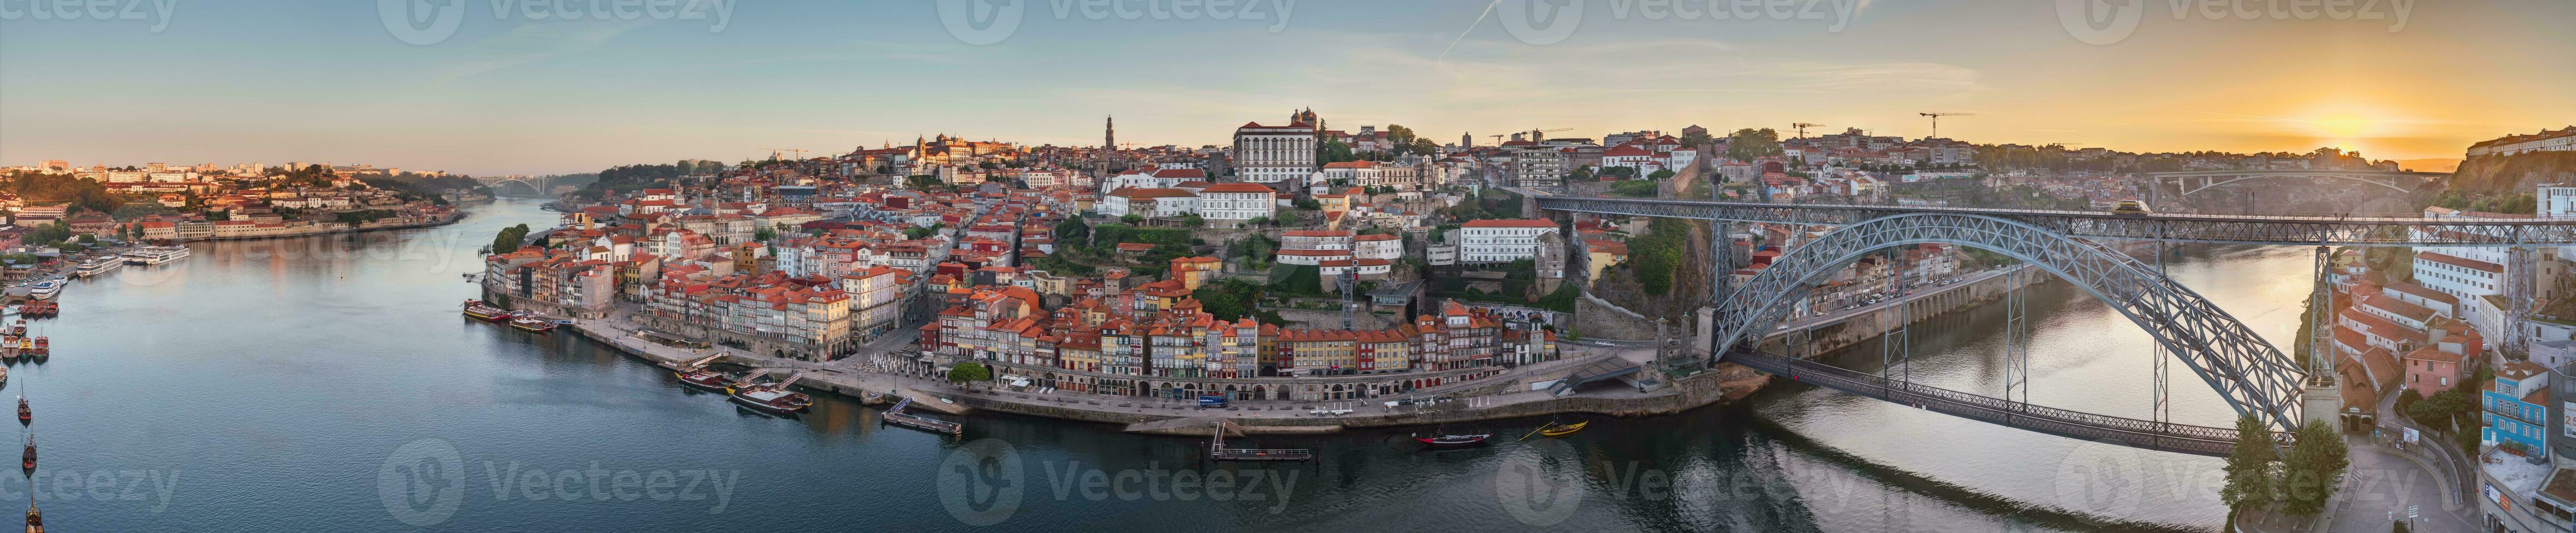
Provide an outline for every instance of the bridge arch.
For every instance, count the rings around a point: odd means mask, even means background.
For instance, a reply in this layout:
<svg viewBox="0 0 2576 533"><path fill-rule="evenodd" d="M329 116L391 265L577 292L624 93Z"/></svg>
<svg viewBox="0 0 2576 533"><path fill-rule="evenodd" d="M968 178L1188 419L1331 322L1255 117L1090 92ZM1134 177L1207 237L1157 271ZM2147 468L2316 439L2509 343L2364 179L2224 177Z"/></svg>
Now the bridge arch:
<svg viewBox="0 0 2576 533"><path fill-rule="evenodd" d="M2201 176L2200 183L2194 186L2191 177L2175 177L2174 187L2181 192L2177 197L2188 197L2207 190L2249 180L2293 178L2335 178L2350 181L2356 181L2403 193L2413 193L2414 189L2399 185L2400 177L2380 177L2352 174L2302 172L2296 173L2267 173L2250 171L2244 174L2220 176Z"/></svg>
<svg viewBox="0 0 2576 533"><path fill-rule="evenodd" d="M505 185L515 183L527 188L531 196L543 196L546 192L544 188L539 186L537 183L525 180L512 178L513 179L503 179L491 182L488 186L492 188L496 193L500 193Z"/></svg>
<svg viewBox="0 0 2576 533"><path fill-rule="evenodd" d="M2297 364L2205 298L2126 255L2090 242L2010 219L1975 214L1934 212L1894 214L1842 227L1776 258L1770 267L1716 303L1717 328L1712 353L1722 358L1749 337L1758 344L1812 289L1814 283L1873 252L1896 246L1931 243L1967 246L2003 254L2049 272L2090 293L2142 328L2230 403L2241 414L2252 415L2278 431L2294 431L2301 421L2300 396L2304 373Z"/></svg>

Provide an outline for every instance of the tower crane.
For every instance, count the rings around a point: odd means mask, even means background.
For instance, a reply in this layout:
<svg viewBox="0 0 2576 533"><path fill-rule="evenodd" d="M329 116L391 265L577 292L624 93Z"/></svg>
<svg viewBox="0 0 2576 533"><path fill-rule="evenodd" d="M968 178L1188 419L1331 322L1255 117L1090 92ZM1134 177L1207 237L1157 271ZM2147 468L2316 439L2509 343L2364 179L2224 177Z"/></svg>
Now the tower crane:
<svg viewBox="0 0 2576 533"><path fill-rule="evenodd" d="M1797 138L1803 139L1808 128L1815 127L1821 127L1825 125L1821 124L1798 122L1792 124L1797 133Z"/></svg>
<svg viewBox="0 0 2576 533"><path fill-rule="evenodd" d="M1938 125L1940 117L1949 116L1972 116L1976 114L1972 113L1939 113L1918 113L1918 115L1931 118L1932 134L1927 138L1939 138L1938 131Z"/></svg>

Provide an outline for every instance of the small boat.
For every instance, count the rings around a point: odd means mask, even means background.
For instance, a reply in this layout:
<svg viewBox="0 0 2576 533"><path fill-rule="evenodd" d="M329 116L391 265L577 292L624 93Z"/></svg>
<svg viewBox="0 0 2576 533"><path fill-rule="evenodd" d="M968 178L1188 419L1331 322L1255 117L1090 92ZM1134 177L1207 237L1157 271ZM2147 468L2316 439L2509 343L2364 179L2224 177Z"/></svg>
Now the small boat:
<svg viewBox="0 0 2576 533"><path fill-rule="evenodd" d="M27 513L27 533L43 533L44 529L42 523L41 514L32 504Z"/></svg>
<svg viewBox="0 0 2576 533"><path fill-rule="evenodd" d="M480 300L466 300L463 309L463 314L473 318L495 322L500 322L509 318L509 312L498 307L489 305Z"/></svg>
<svg viewBox="0 0 2576 533"><path fill-rule="evenodd" d="M731 389L738 384L735 380L721 373L707 370L697 370L685 372L674 372L675 377L685 384L697 388L730 393Z"/></svg>
<svg viewBox="0 0 2576 533"><path fill-rule="evenodd" d="M27 401L22 394L18 400L18 417L23 425L31 423L31 410Z"/></svg>
<svg viewBox="0 0 2576 533"><path fill-rule="evenodd" d="M12 325L9 332L9 335L23 337L26 335L27 327L27 319L21 318Z"/></svg>
<svg viewBox="0 0 2576 533"><path fill-rule="evenodd" d="M34 338L31 355L41 361L45 359L49 356L49 337L38 336Z"/></svg>
<svg viewBox="0 0 2576 533"><path fill-rule="evenodd" d="M1581 431L1589 422L1580 422L1575 424L1565 425L1555 425L1551 427L1542 428L1538 433L1543 436L1550 437L1560 437L1572 434Z"/></svg>
<svg viewBox="0 0 2576 533"><path fill-rule="evenodd" d="M1462 434L1458 435L1442 434L1426 437L1417 436L1414 440L1431 448L1455 448L1482 445L1493 435L1489 434Z"/></svg>
<svg viewBox="0 0 2576 533"><path fill-rule="evenodd" d="M536 333L547 333L558 326L547 320L535 318L531 315L523 315L512 318L510 323L513 328Z"/></svg>
<svg viewBox="0 0 2576 533"><path fill-rule="evenodd" d="M22 458L22 469L31 471L36 467L37 453L36 447L31 435L27 440Z"/></svg>
<svg viewBox="0 0 2576 533"><path fill-rule="evenodd" d="M769 386L742 389L731 396L732 401L762 412L782 415L796 413L809 408L812 402L806 395Z"/></svg>

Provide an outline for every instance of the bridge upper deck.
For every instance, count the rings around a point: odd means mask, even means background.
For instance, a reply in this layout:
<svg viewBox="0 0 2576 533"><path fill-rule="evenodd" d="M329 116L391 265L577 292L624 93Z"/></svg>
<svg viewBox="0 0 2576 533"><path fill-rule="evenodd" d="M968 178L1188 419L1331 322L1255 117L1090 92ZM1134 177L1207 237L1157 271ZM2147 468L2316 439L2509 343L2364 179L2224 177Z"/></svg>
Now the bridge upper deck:
<svg viewBox="0 0 2576 533"><path fill-rule="evenodd" d="M1750 203L1660 199L1577 198L1513 188L1536 197L1540 209L1609 214L1749 222L1824 225L1846 225L1887 216L1914 213L1969 214L2011 219L2069 235L2095 239L2274 245L2396 245L2426 247L2561 246L2576 245L2576 218L2530 217L2467 217L2443 218L2322 215L2165 214L2121 214L2112 212L1875 205Z"/></svg>

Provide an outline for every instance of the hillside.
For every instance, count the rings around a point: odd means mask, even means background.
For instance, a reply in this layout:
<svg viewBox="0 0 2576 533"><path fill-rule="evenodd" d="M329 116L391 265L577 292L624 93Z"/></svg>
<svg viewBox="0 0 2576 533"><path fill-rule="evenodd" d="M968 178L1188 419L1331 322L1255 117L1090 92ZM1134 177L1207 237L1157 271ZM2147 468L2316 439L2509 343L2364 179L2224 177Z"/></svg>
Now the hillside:
<svg viewBox="0 0 2576 533"><path fill-rule="evenodd" d="M2463 162L2454 176L2446 182L2444 190L2467 196L2494 194L2520 194L2533 192L2536 185L2546 183L2576 183L2576 152L2536 152L2502 157L2483 157Z"/></svg>

